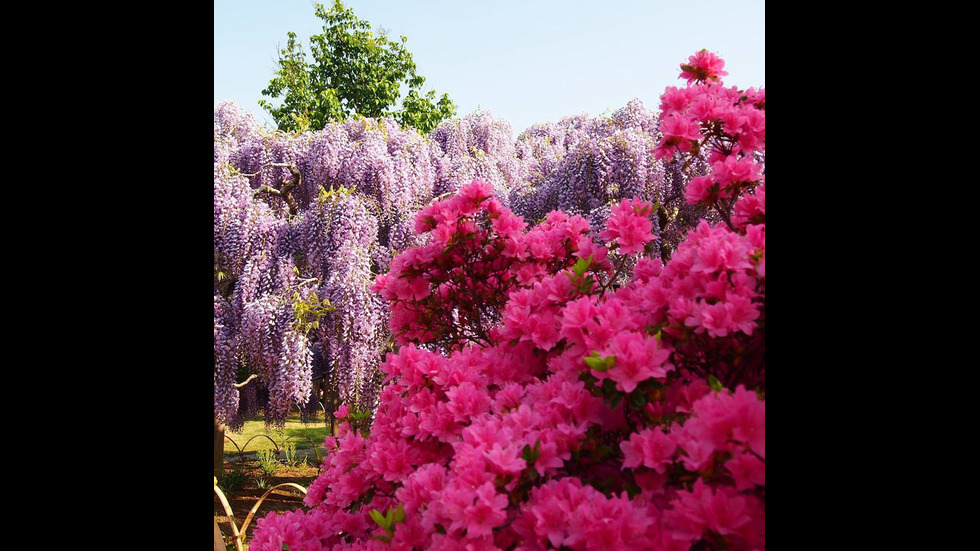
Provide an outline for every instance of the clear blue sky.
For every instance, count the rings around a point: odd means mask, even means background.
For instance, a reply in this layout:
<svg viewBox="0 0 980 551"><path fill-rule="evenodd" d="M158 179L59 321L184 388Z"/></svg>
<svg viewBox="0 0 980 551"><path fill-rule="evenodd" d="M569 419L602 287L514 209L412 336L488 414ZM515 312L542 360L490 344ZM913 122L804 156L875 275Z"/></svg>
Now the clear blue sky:
<svg viewBox="0 0 980 551"><path fill-rule="evenodd" d="M426 78L425 89L449 94L457 106L457 117L481 108L512 123L516 135L533 124L584 113L595 116L621 107L638 96L652 111L658 108L660 95L666 86L683 86L678 65L702 47L719 54L726 61L726 85L765 87L765 0L699 0L495 0L347 0L343 3L361 19L388 30L390 38L405 35L419 74ZM260 123L275 124L257 103L276 68L277 52L291 30L308 51L308 36L321 32L323 22L315 17L312 0L214 0L214 103L230 99L253 112Z"/></svg>

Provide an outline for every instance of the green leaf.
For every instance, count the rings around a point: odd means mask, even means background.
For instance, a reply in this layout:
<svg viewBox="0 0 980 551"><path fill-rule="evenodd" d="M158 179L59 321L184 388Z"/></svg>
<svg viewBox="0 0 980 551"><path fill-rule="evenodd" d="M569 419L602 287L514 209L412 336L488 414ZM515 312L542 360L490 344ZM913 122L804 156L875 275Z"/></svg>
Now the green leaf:
<svg viewBox="0 0 980 551"><path fill-rule="evenodd" d="M593 350L592 355L584 358L585 362L589 368L599 372L607 372L615 366L615 356L611 355L603 357L599 356L598 352L594 351Z"/></svg>
<svg viewBox="0 0 980 551"><path fill-rule="evenodd" d="M588 258L581 258L577 261L575 263L572 268L574 274L579 277L583 276L590 266L593 258L593 255L590 254Z"/></svg>
<svg viewBox="0 0 980 551"><path fill-rule="evenodd" d="M628 400L630 406L634 409L641 409L647 402L647 397L645 393L641 392L634 392L629 395Z"/></svg>
<svg viewBox="0 0 980 551"><path fill-rule="evenodd" d="M532 460L531 457L533 452L531 446L526 444L522 450L521 456L529 465Z"/></svg>
<svg viewBox="0 0 980 551"><path fill-rule="evenodd" d="M381 527L387 530L388 526L387 522L385 518L379 510L373 508L369 513L372 519Z"/></svg>
<svg viewBox="0 0 980 551"><path fill-rule="evenodd" d="M394 523L402 523L406 520L406 515L404 510L402 504L399 503L398 507L394 510Z"/></svg>
<svg viewBox="0 0 980 551"><path fill-rule="evenodd" d="M710 388L715 391L722 391L724 388L721 382L717 377L712 374L708 374L708 383Z"/></svg>
<svg viewBox="0 0 980 551"><path fill-rule="evenodd" d="M610 406L615 409L623 398L623 394L621 393L617 393L612 396L612 399L610 403Z"/></svg>
<svg viewBox="0 0 980 551"><path fill-rule="evenodd" d="M596 282L591 274L586 277L584 283L578 290L584 294L592 294L593 289Z"/></svg>

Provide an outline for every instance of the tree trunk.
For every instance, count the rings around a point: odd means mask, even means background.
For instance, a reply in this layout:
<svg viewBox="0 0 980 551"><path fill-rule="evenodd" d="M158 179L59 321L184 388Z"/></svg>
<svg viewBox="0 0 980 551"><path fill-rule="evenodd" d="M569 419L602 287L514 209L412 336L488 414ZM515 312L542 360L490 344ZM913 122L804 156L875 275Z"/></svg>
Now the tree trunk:
<svg viewBox="0 0 980 551"><path fill-rule="evenodd" d="M213 451L214 467L214 476L220 478L223 473L223 462L224 434L225 426L219 422L215 416L214 421L214 447Z"/></svg>

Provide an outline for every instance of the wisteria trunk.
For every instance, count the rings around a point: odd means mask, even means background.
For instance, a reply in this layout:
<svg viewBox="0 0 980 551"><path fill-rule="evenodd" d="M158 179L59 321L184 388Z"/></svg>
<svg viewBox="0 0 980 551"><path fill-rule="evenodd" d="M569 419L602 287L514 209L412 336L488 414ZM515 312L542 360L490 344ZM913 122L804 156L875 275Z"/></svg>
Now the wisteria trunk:
<svg viewBox="0 0 980 551"><path fill-rule="evenodd" d="M214 540L213 547L214 551L226 551L226 547L224 543L223 535L218 525L216 517L214 520Z"/></svg>
<svg viewBox="0 0 980 551"><path fill-rule="evenodd" d="M214 477L221 477L223 473L223 458L225 425L221 424L215 416L214 421L214 447L213 451L214 469Z"/></svg>

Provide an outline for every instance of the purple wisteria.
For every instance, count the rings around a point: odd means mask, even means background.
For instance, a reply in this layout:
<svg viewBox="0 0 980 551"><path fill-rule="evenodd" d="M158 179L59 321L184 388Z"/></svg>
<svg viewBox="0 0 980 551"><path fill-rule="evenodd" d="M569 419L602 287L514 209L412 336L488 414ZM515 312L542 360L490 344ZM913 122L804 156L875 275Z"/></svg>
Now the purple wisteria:
<svg viewBox="0 0 980 551"><path fill-rule="evenodd" d="M414 230L415 215L434 200L478 179L489 183L497 199L533 226L555 209L585 217L592 227L602 227L619 200L636 197L660 205L653 222L654 251L667 259L680 240L706 212L685 203L682 191L687 181L706 172L709 165L704 159L682 165L672 158L656 159L652 151L661 137L659 117L636 99L606 117L575 116L530 127L515 139L511 125L484 110L443 122L427 136L400 127L393 119L353 119L313 132L291 134L259 128L252 116L233 103L220 103L214 114L214 351L215 416L234 428L262 407L268 423L281 426L294 406L300 406L307 418L314 412L332 409L319 389L327 388L336 400L363 412L374 408L382 378L377 366L391 346L387 308L370 289L375 277L388 271L390 260L401 251L424 244ZM279 189L291 179L290 164L300 173L289 194L296 207L291 210L284 197L260 189ZM236 386L254 374L258 378L241 387Z"/></svg>

